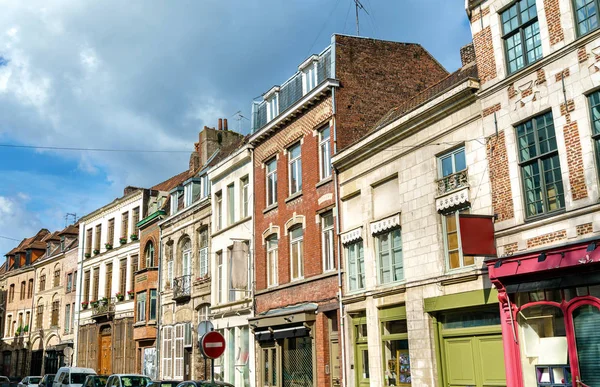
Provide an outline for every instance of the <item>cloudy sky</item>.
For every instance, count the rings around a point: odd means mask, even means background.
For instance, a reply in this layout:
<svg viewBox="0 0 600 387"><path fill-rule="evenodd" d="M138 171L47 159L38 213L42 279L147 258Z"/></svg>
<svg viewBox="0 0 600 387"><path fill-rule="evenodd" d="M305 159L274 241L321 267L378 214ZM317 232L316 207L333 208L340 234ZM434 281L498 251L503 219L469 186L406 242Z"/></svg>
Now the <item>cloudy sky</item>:
<svg viewBox="0 0 600 387"><path fill-rule="evenodd" d="M219 117L229 118L231 128L238 129L234 114L239 111L249 118L252 99L290 77L309 54L318 53L328 45L333 33L355 34L354 0L234 0L154 1L0 0L0 252L0 257L18 243L7 238L23 239L43 227L53 230L65 227L65 213L86 214L120 196L125 185L151 186L187 168L188 158L199 131L204 125L215 126ZM361 13L360 35L388 40L421 43L451 72L460 66L459 48L471 41L463 0L361 0L369 14ZM120 150L168 150L172 153L104 152L33 149L21 146L101 148ZM242 119L241 130L247 133L250 122Z"/></svg>

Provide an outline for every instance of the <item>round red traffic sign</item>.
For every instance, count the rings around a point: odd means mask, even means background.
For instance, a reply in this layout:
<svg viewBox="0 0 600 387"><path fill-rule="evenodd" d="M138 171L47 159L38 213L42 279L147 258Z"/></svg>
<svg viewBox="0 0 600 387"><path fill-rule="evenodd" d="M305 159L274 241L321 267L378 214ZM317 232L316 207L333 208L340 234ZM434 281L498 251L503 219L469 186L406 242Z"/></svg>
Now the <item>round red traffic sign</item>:
<svg viewBox="0 0 600 387"><path fill-rule="evenodd" d="M213 359L220 357L224 352L226 347L225 340L224 336L216 331L212 331L205 334L201 339L201 349L203 354L207 357Z"/></svg>

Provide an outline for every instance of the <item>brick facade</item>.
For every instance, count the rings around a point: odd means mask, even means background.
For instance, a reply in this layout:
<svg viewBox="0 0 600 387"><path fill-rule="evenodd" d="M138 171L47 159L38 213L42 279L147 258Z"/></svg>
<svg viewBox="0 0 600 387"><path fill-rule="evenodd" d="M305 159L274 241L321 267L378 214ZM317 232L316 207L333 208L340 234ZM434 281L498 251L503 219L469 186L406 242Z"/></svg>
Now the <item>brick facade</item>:
<svg viewBox="0 0 600 387"><path fill-rule="evenodd" d="M589 223L587 223L579 225L576 226L576 231L578 236L582 236L584 235L591 234L593 231L593 225L590 221Z"/></svg>
<svg viewBox="0 0 600 387"><path fill-rule="evenodd" d="M548 27L549 36L550 44L554 45L564 40L564 33L561 24L561 14L559 4L559 0L544 0L544 9Z"/></svg>
<svg viewBox="0 0 600 387"><path fill-rule="evenodd" d="M497 112L501 109L501 104L499 103L492 106L483 109L482 116L485 117Z"/></svg>
<svg viewBox="0 0 600 387"><path fill-rule="evenodd" d="M567 235L566 230L561 230L559 231L553 232L541 235L531 238L527 240L527 248L532 248L543 245L554 243L561 240L566 239Z"/></svg>
<svg viewBox="0 0 600 387"><path fill-rule="evenodd" d="M490 27L488 26L473 36L473 43L474 41L478 69L481 82L485 83L496 78L497 76L496 63L496 59L494 55L494 51L492 37L492 33Z"/></svg>
<svg viewBox="0 0 600 387"><path fill-rule="evenodd" d="M492 204L494 211L498 216L498 221L510 219L514 217L514 213L512 193L509 171L509 166L506 146L505 131L500 131L498 135L489 137L486 144L492 190Z"/></svg>

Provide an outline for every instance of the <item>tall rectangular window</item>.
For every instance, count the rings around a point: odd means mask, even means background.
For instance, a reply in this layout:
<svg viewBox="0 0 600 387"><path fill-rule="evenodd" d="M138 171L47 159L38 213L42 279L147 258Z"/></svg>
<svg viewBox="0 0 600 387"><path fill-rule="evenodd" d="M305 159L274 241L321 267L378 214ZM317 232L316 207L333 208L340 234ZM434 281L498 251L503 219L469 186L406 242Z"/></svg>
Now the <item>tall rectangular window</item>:
<svg viewBox="0 0 600 387"><path fill-rule="evenodd" d="M232 225L235 221L235 196L234 185L233 183L227 186L227 196L228 216L228 225Z"/></svg>
<svg viewBox="0 0 600 387"><path fill-rule="evenodd" d="M155 289L150 289L150 295L149 316L149 320L154 322L157 318L157 290Z"/></svg>
<svg viewBox="0 0 600 387"><path fill-rule="evenodd" d="M129 289L134 291L135 285L135 278L134 274L138 269L138 255L135 255L131 256L131 267L130 274L131 272L130 279L130 285Z"/></svg>
<svg viewBox="0 0 600 387"><path fill-rule="evenodd" d="M98 224L95 228L95 238L94 249L98 251L100 251L102 233L101 232L101 224Z"/></svg>
<svg viewBox="0 0 600 387"><path fill-rule="evenodd" d="M599 23L598 18L598 0L574 0L574 11L576 20L578 36L582 36L595 29L598 28Z"/></svg>
<svg viewBox="0 0 600 387"><path fill-rule="evenodd" d="M140 207L138 206L133 209L133 215L132 213L133 221L132 219L133 234L137 236L139 235L139 230L137 226L137 222L138 224L140 220Z"/></svg>
<svg viewBox="0 0 600 387"><path fill-rule="evenodd" d="M226 284L223 286L227 286L228 292L228 302L232 302L236 300L236 295L237 293L233 286L233 247L228 247L228 270Z"/></svg>
<svg viewBox="0 0 600 387"><path fill-rule="evenodd" d="M60 241L60 248L61 252L64 252L65 250L66 245L65 236L61 236Z"/></svg>
<svg viewBox="0 0 600 387"><path fill-rule="evenodd" d="M137 293L136 297L136 301L137 317L136 321L145 321L146 319L146 291Z"/></svg>
<svg viewBox="0 0 600 387"><path fill-rule="evenodd" d="M208 197L210 194L210 183L207 175L206 174L201 177L202 193L202 198Z"/></svg>
<svg viewBox="0 0 600 387"><path fill-rule="evenodd" d="M105 292L104 296L110 298L112 295L112 285L113 271L113 267L112 263L108 263L110 264L106 264L105 288Z"/></svg>
<svg viewBox="0 0 600 387"><path fill-rule="evenodd" d="M27 296L28 299L31 299L33 295L33 291L34 281L33 279L29 279L28 281Z"/></svg>
<svg viewBox="0 0 600 387"><path fill-rule="evenodd" d="M291 279L294 280L303 278L304 274L303 253L303 230L301 226L297 226L289 231L290 239L290 247L291 269Z"/></svg>
<svg viewBox="0 0 600 387"><path fill-rule="evenodd" d="M297 142L297 144L288 149L288 165L289 187L289 194L290 196L302 190L302 175L301 152L301 144Z"/></svg>
<svg viewBox="0 0 600 387"><path fill-rule="evenodd" d="M74 329L75 313L75 303L72 303L71 306L71 312L72 310L71 317L71 322L70 320L71 327L71 331L75 330Z"/></svg>
<svg viewBox="0 0 600 387"><path fill-rule="evenodd" d="M72 291L73 283L73 273L69 273L68 275L67 273L67 279L66 292L68 293Z"/></svg>
<svg viewBox="0 0 600 387"><path fill-rule="evenodd" d="M208 254L208 229L209 228L205 227L200 230L199 241L200 245L199 254L199 263L200 267L199 273L200 277L205 277L208 273L208 261L209 263Z"/></svg>
<svg viewBox="0 0 600 387"><path fill-rule="evenodd" d="M43 329L43 320L44 306L45 305L41 304L37 306L36 311L36 328L39 330Z"/></svg>
<svg viewBox="0 0 600 387"><path fill-rule="evenodd" d="M65 313L64 326L64 330L65 334L66 334L70 333L71 319L71 304L66 304L65 307Z"/></svg>
<svg viewBox="0 0 600 387"><path fill-rule="evenodd" d="M317 67L318 61L314 61L309 64L306 68L302 69L302 79L303 95L304 95L311 91L317 84Z"/></svg>
<svg viewBox="0 0 600 387"><path fill-rule="evenodd" d="M352 291L364 289L365 285L365 277L364 260L363 243L362 239L345 245L347 261L348 259L348 282L349 290Z"/></svg>
<svg viewBox="0 0 600 387"><path fill-rule="evenodd" d="M564 194L561 171L552 113L548 112L523 123L516 128L522 182L524 191L526 216L533 217L558 210L564 208Z"/></svg>
<svg viewBox="0 0 600 387"><path fill-rule="evenodd" d="M330 142L330 128L331 127L327 126L319 131L319 154L320 176L321 180L331 177L331 165Z"/></svg>
<svg viewBox="0 0 600 387"><path fill-rule="evenodd" d="M474 256L463 256L461 244L459 218L459 214L463 213L468 214L469 210L465 209L463 210L455 211L443 214L442 216L445 247L447 263L447 266L450 270L468 266L474 265Z"/></svg>
<svg viewBox="0 0 600 387"><path fill-rule="evenodd" d="M184 201L185 207L190 207L193 202L193 183L189 183L184 186Z"/></svg>
<svg viewBox="0 0 600 387"><path fill-rule="evenodd" d="M26 297L26 282L24 281L22 281L20 287L20 295L19 299L22 300L24 300Z"/></svg>
<svg viewBox="0 0 600 387"><path fill-rule="evenodd" d="M241 218L243 219L249 216L249 180L247 176L241 179L241 201L240 199L241 205Z"/></svg>
<svg viewBox="0 0 600 387"><path fill-rule="evenodd" d="M60 286L60 281L61 273L60 268L59 270L55 270L54 274L53 283L53 287L57 287Z"/></svg>
<svg viewBox="0 0 600 387"><path fill-rule="evenodd" d="M266 203L267 207L268 207L277 203L277 160L278 159L274 158L266 163L266 198Z"/></svg>
<svg viewBox="0 0 600 387"><path fill-rule="evenodd" d="M119 279L119 293L121 293L124 297L126 293L126 277L127 265L127 261L126 259L122 259L120 260Z"/></svg>
<svg viewBox="0 0 600 387"><path fill-rule="evenodd" d="M92 298L93 302L98 300L99 286L99 267L97 267L97 268L93 270L93 287Z"/></svg>
<svg viewBox="0 0 600 387"><path fill-rule="evenodd" d="M267 282L268 286L273 286L278 284L278 238L276 234L273 234L266 239L267 253Z"/></svg>
<svg viewBox="0 0 600 387"><path fill-rule="evenodd" d="M44 291L46 287L46 275L44 274L40 276L40 291Z"/></svg>
<svg viewBox="0 0 600 387"><path fill-rule="evenodd" d="M15 288L15 284L11 284L9 290L9 302L13 302L14 300Z"/></svg>
<svg viewBox="0 0 600 387"><path fill-rule="evenodd" d="M121 218L121 238L124 239L128 239L129 235L129 212L127 211L122 213Z"/></svg>
<svg viewBox="0 0 600 387"><path fill-rule="evenodd" d="M92 239L92 235L93 231L92 228L86 230L85 247L85 254L90 255L92 251L93 242Z"/></svg>
<svg viewBox="0 0 600 387"><path fill-rule="evenodd" d="M589 95L590 112L592 124L592 138L594 143L596 155L597 169L600 172L600 91L597 91Z"/></svg>
<svg viewBox="0 0 600 387"><path fill-rule="evenodd" d="M90 296L89 298L90 292L90 272L89 270L85 272L84 271L83 296L83 301L90 301Z"/></svg>
<svg viewBox="0 0 600 387"><path fill-rule="evenodd" d="M222 210L223 212L222 203L222 194L220 190L219 192L215 193L216 216L216 229L218 230L222 229L223 225L222 218Z"/></svg>
<svg viewBox="0 0 600 387"><path fill-rule="evenodd" d="M329 211L321 216L321 227L322 239L321 243L323 263L323 271L329 271L335 269L334 260L334 235L333 212Z"/></svg>
<svg viewBox="0 0 600 387"><path fill-rule="evenodd" d="M275 93L272 97L267 100L267 121L271 121L272 120L278 115L279 115L279 102L278 93Z"/></svg>
<svg viewBox="0 0 600 387"><path fill-rule="evenodd" d="M174 266L173 260L171 260L167 262L167 284L168 282L169 286L173 286L174 273L174 269L173 264Z"/></svg>
<svg viewBox="0 0 600 387"><path fill-rule="evenodd" d="M51 324L51 326L56 327L58 326L59 321L59 317L60 301L53 301L52 304Z"/></svg>
<svg viewBox="0 0 600 387"><path fill-rule="evenodd" d="M519 0L501 14L502 30L509 75L542 58L542 49L539 26L536 7L536 0Z"/></svg>
<svg viewBox="0 0 600 387"><path fill-rule="evenodd" d="M394 230L383 233L376 236L379 274L379 280L380 284L384 284L399 281L403 279L403 265L402 246L401 233L400 229L394 229Z"/></svg>
<svg viewBox="0 0 600 387"><path fill-rule="evenodd" d="M113 218L108 221L108 226L107 239L106 243L112 246L114 245L114 233L115 219Z"/></svg>
<svg viewBox="0 0 600 387"><path fill-rule="evenodd" d="M217 301L219 304L223 302L223 288L224 276L223 259L223 255L222 251L218 251L216 254L217 268Z"/></svg>

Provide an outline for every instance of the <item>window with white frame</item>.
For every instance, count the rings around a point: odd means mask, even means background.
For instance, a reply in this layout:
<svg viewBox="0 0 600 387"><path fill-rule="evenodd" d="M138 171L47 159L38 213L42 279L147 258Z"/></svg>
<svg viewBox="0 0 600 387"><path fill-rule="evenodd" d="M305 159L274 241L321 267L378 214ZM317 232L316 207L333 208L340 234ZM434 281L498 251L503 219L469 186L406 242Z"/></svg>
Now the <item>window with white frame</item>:
<svg viewBox="0 0 600 387"><path fill-rule="evenodd" d="M249 180L248 176L241 178L241 218L243 219L249 216Z"/></svg>
<svg viewBox="0 0 600 387"><path fill-rule="evenodd" d="M382 233L376 236L376 243L378 259L378 277L380 284L386 284L402 280L404 278L403 267L403 258L402 249L401 230L399 228Z"/></svg>
<svg viewBox="0 0 600 387"><path fill-rule="evenodd" d="M279 102L278 93L274 93L274 95L269 98L266 102L267 106L267 121L271 121L272 120L278 115L279 115Z"/></svg>
<svg viewBox="0 0 600 387"><path fill-rule="evenodd" d="M224 274L223 259L223 253L222 251L218 251L217 253L216 251L217 271L217 301L220 305L223 301Z"/></svg>
<svg viewBox="0 0 600 387"><path fill-rule="evenodd" d="M157 290L155 289L150 289L150 295L149 316L149 320L152 321L156 321L157 317Z"/></svg>
<svg viewBox="0 0 600 387"><path fill-rule="evenodd" d="M199 241L200 245L199 254L199 277L205 277L208 273L208 227L203 227L199 233Z"/></svg>
<svg viewBox="0 0 600 387"><path fill-rule="evenodd" d="M173 260L171 260L167 262L167 278L169 286L173 286L174 272L174 267Z"/></svg>
<svg viewBox="0 0 600 387"><path fill-rule="evenodd" d="M331 127L327 126L319 131L319 154L320 176L321 180L331 177L331 165L330 142L330 128Z"/></svg>
<svg viewBox="0 0 600 387"><path fill-rule="evenodd" d="M146 292L145 291L137 293L136 298L136 302L137 316L136 321L138 322L142 322L146 320Z"/></svg>
<svg viewBox="0 0 600 387"><path fill-rule="evenodd" d="M273 286L278 284L278 237L275 233L266 238L267 258L267 282L268 286Z"/></svg>
<svg viewBox="0 0 600 387"><path fill-rule="evenodd" d="M198 323L205 321L208 321L210 313L210 304L202 304L198 309Z"/></svg>
<svg viewBox="0 0 600 387"><path fill-rule="evenodd" d="M439 176L442 178L456 173L466 169L465 148L461 147L445 154L439 157Z"/></svg>
<svg viewBox="0 0 600 387"><path fill-rule="evenodd" d="M193 183L190 182L184 186L184 199L185 207L191 206L193 202Z"/></svg>
<svg viewBox="0 0 600 387"><path fill-rule="evenodd" d="M303 256L303 230L301 226L296 226L290 230L289 234L290 238L290 251L291 273L291 279L295 280L303 278L304 273Z"/></svg>
<svg viewBox="0 0 600 387"><path fill-rule="evenodd" d="M153 244L150 240L146 245L145 254L145 265L148 269L155 266L155 253Z"/></svg>
<svg viewBox="0 0 600 387"><path fill-rule="evenodd" d="M177 213L178 203L178 192L177 192L170 194L170 214L172 215L176 213Z"/></svg>
<svg viewBox="0 0 600 387"><path fill-rule="evenodd" d="M334 244L333 240L334 236L333 211L329 211L322 215L321 216L322 249L323 267L323 271L329 271L335 269L334 260Z"/></svg>
<svg viewBox="0 0 600 387"><path fill-rule="evenodd" d="M227 188L227 199L228 219L228 225L231 225L235 223L235 190L233 182L232 184L228 185Z"/></svg>
<svg viewBox="0 0 600 387"><path fill-rule="evenodd" d="M445 249L447 265L448 270L457 269L462 267L474 265L474 256L463 256L461 242L459 219L459 214L468 214L470 209L462 209L449 212L442 214L442 224L444 236Z"/></svg>
<svg viewBox="0 0 600 387"><path fill-rule="evenodd" d="M175 326L174 349L174 373L173 377L178 380L183 379L184 373L184 336L185 324L179 324Z"/></svg>
<svg viewBox="0 0 600 387"><path fill-rule="evenodd" d="M192 253L191 242L189 238L187 238L182 247L182 275L184 276L188 276L192 274Z"/></svg>
<svg viewBox="0 0 600 387"><path fill-rule="evenodd" d="M313 61L306 67L302 71L302 77L303 95L304 95L311 91L317 84L317 67L318 61Z"/></svg>
<svg viewBox="0 0 600 387"><path fill-rule="evenodd" d="M302 175L301 152L301 144L297 143L288 149L288 159L289 191L290 196L302 190Z"/></svg>
<svg viewBox="0 0 600 387"><path fill-rule="evenodd" d="M267 193L266 198L266 203L267 207L268 207L277 203L277 161L276 156L266 163L266 189Z"/></svg>
<svg viewBox="0 0 600 387"><path fill-rule="evenodd" d="M164 379L169 379L173 377L173 339L172 332L173 328L170 326L165 326L163 329L163 337L162 356L163 360L162 369L162 375Z"/></svg>
<svg viewBox="0 0 600 387"><path fill-rule="evenodd" d="M216 229L218 230L222 229L223 225L222 218L222 192L220 191L216 193L215 192L215 197L216 215L215 213L216 219Z"/></svg>
<svg viewBox="0 0 600 387"><path fill-rule="evenodd" d="M65 309L64 330L65 334L68 334L70 332L71 322L71 304L67 304L65 305Z"/></svg>
<svg viewBox="0 0 600 387"><path fill-rule="evenodd" d="M209 176L205 174L201 176L202 194L202 198L208 197L210 193L210 183L208 177Z"/></svg>
<svg viewBox="0 0 600 387"><path fill-rule="evenodd" d="M358 240L351 243L346 244L345 249L348 265L348 286L350 291L360 290L365 288L365 276L364 261L363 240Z"/></svg>

